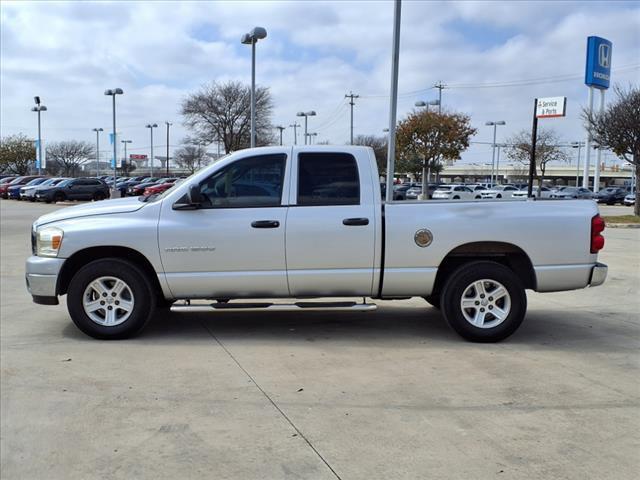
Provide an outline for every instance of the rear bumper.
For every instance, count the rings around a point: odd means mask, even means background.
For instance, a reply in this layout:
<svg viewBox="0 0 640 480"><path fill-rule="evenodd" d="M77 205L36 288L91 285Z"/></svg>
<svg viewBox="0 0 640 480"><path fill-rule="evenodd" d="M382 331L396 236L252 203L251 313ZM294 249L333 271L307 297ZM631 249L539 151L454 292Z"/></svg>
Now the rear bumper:
<svg viewBox="0 0 640 480"><path fill-rule="evenodd" d="M58 304L57 295L57 286L58 276L65 259L51 258L32 256L26 260L26 271L25 278L28 291L32 296L35 303L53 305Z"/></svg>
<svg viewBox="0 0 640 480"><path fill-rule="evenodd" d="M598 263L592 268L591 275L589 285L592 287L602 285L605 281L607 276L608 270L608 266L602 263Z"/></svg>

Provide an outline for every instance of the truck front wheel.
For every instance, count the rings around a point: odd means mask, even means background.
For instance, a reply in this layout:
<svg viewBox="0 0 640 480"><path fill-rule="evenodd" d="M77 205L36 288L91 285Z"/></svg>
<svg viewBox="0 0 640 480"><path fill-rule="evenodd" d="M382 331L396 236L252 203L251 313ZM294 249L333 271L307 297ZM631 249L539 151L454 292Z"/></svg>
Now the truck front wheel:
<svg viewBox="0 0 640 480"><path fill-rule="evenodd" d="M151 284L144 272L131 262L117 258L105 258L90 263L80 269L73 277L69 285L67 295L67 305L70 316L77 327L87 335L100 339L121 339L130 337L140 332L146 324L155 308L156 296Z"/></svg>
<svg viewBox="0 0 640 480"><path fill-rule="evenodd" d="M525 316L527 303L525 290L520 279L513 271L501 264L489 261L476 261L462 266L452 274L445 284L442 296L442 311L449 325L465 339L475 342L498 342L513 334L521 324Z"/></svg>

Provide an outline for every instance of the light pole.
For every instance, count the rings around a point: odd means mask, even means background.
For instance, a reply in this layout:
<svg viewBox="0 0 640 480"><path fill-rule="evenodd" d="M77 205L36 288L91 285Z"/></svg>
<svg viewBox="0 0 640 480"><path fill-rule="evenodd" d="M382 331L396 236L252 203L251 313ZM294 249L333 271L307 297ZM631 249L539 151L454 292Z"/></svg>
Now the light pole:
<svg viewBox="0 0 640 480"><path fill-rule="evenodd" d="M166 174L168 178L169 176L169 129L172 124L171 122L165 121L166 127Z"/></svg>
<svg viewBox="0 0 640 480"><path fill-rule="evenodd" d="M576 187L580 186L579 185L580 165L580 156L582 147L585 145L585 142L577 141L579 142L572 142L571 145L572 148L577 148L578 150L577 160L576 175Z"/></svg>
<svg viewBox="0 0 640 480"><path fill-rule="evenodd" d="M355 98L359 98L359 95L355 94L354 94L350 91L349 95L345 95L345 98L350 98L350 100L349 104L351 108L350 109L350 144L353 145L353 111L355 103L354 100Z"/></svg>
<svg viewBox="0 0 640 480"><path fill-rule="evenodd" d="M96 177L100 176L99 175L99 136L100 132L104 131L103 128L93 128L93 131L96 132Z"/></svg>
<svg viewBox="0 0 640 480"><path fill-rule="evenodd" d="M275 128L279 130L279 136L280 138L279 143L280 141L279 145L283 146L283 131L287 128L283 126L276 126Z"/></svg>
<svg viewBox="0 0 640 480"><path fill-rule="evenodd" d="M255 147L256 136L255 111L255 56L256 48L255 48L257 41L266 38L267 34L266 30L261 27L255 27L250 32L243 35L241 39L241 44L250 44L252 47L252 57L251 80L251 135L250 144L251 148Z"/></svg>
<svg viewBox="0 0 640 480"><path fill-rule="evenodd" d="M417 107L426 107L427 112L429 112L429 106L438 106L440 105L440 101L436 99L437 100L432 100L427 102L423 101L416 101L414 105Z"/></svg>
<svg viewBox="0 0 640 480"><path fill-rule="evenodd" d="M150 176L153 177L153 171L154 155L153 136L153 129L158 127L158 125L154 123L155 124L147 124L146 127L150 129L150 143L151 141L150 150L151 155L150 160Z"/></svg>
<svg viewBox="0 0 640 480"><path fill-rule="evenodd" d="M493 135L492 150L493 148L492 155L492 162L491 179L492 187L495 182L495 166L496 144L496 131L498 125L506 125L506 121L490 121L485 123L486 126L493 126Z"/></svg>
<svg viewBox="0 0 640 480"><path fill-rule="evenodd" d="M128 163L127 150L127 144L132 143L132 140L121 140L121 144L122 142L124 146L124 161L122 164L123 168L125 165L127 161Z"/></svg>
<svg viewBox="0 0 640 480"><path fill-rule="evenodd" d="M306 134L309 139L309 143L310 145L313 144L313 137L315 137L319 134L316 132L312 132L314 133L310 133Z"/></svg>
<svg viewBox="0 0 640 480"><path fill-rule="evenodd" d="M113 150L113 190L115 196L116 186L116 171L117 157L116 126L116 95L121 95L125 92L120 88L112 89L105 90L104 94L112 97L113 126L112 138Z"/></svg>
<svg viewBox="0 0 640 480"><path fill-rule="evenodd" d="M291 127L292 127L294 132L294 145L297 145L297 128L301 126L300 124L297 124L297 122L293 122L295 123L288 126Z"/></svg>
<svg viewBox="0 0 640 480"><path fill-rule="evenodd" d="M499 182L499 170L500 152L501 148L507 146L504 144L497 144L497 150L496 169L496 182Z"/></svg>
<svg viewBox="0 0 640 480"><path fill-rule="evenodd" d="M308 134L307 136L308 118L310 116L316 116L316 112L312 110L313 111L303 112L298 112L297 115L299 117L304 117L305 121L305 123L304 127L305 127L304 131L305 145L307 144L307 140Z"/></svg>
<svg viewBox="0 0 640 480"><path fill-rule="evenodd" d="M47 111L47 107L41 104L40 97L35 95L34 99L36 106L31 109L32 111L37 112L38 126L38 175L41 175L42 163L43 156L42 155L42 150L41 127L41 111Z"/></svg>

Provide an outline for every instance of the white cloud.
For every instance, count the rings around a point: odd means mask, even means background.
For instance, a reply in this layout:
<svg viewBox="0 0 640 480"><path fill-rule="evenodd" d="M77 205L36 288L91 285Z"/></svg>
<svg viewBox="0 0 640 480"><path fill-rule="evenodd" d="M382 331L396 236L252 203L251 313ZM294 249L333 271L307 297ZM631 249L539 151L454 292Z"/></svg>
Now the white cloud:
<svg viewBox="0 0 640 480"><path fill-rule="evenodd" d="M149 143L146 122L173 121L172 144L188 133L180 126L179 104L184 95L207 81L233 79L249 82L250 50L238 42L241 34L256 25L266 26L270 36L258 45L258 83L271 87L276 107L273 123L288 125L296 121L295 112L314 108L319 114L308 123L323 138L340 144L348 139L348 109L343 96L351 90L363 96L355 102L355 132L382 134L388 115L388 94L393 6L391 2L347 2L3 2L1 12L1 52L0 118L2 135L19 131L35 135L35 117L30 111L33 95L40 95L50 109L43 117L44 136L49 140L72 138L94 141L92 127L110 128L110 100L102 94L105 88L122 87L126 94L118 99L118 120L125 136L133 139L132 152L147 151ZM423 92L399 97L399 118L411 110L415 100L436 98L437 90L426 90L439 79L450 85L493 83L576 74L570 81L497 88L453 88L443 91L445 108L469 113L479 130L476 141L489 141L491 133L483 122L496 119L508 121L501 136L530 127L532 101L537 96L567 95L569 117L544 123L558 129L566 141L583 138L579 112L586 101L586 89L582 82L586 36L597 34L613 41L614 82L638 84L640 70L615 71L616 67L640 64L640 9L635 3L587 2L403 2L400 92ZM486 161L490 152L486 146L475 146L464 155L465 161ZM292 131L286 131L284 139L292 139Z"/></svg>

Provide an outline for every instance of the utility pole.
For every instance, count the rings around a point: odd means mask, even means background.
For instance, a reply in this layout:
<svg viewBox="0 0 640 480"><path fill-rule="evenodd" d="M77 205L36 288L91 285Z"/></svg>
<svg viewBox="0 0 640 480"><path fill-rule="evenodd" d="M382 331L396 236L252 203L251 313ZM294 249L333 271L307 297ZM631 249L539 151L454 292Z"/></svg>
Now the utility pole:
<svg viewBox="0 0 640 480"><path fill-rule="evenodd" d="M434 88L436 88L439 90L438 101L439 99L438 108L438 112L440 115L442 108L442 90L448 87L440 81L440 82L434 85Z"/></svg>
<svg viewBox="0 0 640 480"><path fill-rule="evenodd" d="M345 98L350 98L350 103L349 101L350 109L350 144L353 145L353 111L355 103L354 100L355 98L359 98L359 95L355 94L354 94L350 91L349 95L345 95Z"/></svg>
<svg viewBox="0 0 640 480"><path fill-rule="evenodd" d="M283 146L283 131L287 128L283 126L276 126L275 128L279 130L279 134L280 138L279 145Z"/></svg>
<svg viewBox="0 0 640 480"><path fill-rule="evenodd" d="M168 178L169 176L169 129L172 124L167 121L165 121L166 127L166 174Z"/></svg>
<svg viewBox="0 0 640 480"><path fill-rule="evenodd" d="M294 145L297 145L297 128L301 126L300 124L297 124L297 122L293 122L295 123L288 126L291 127L292 127L294 131Z"/></svg>

